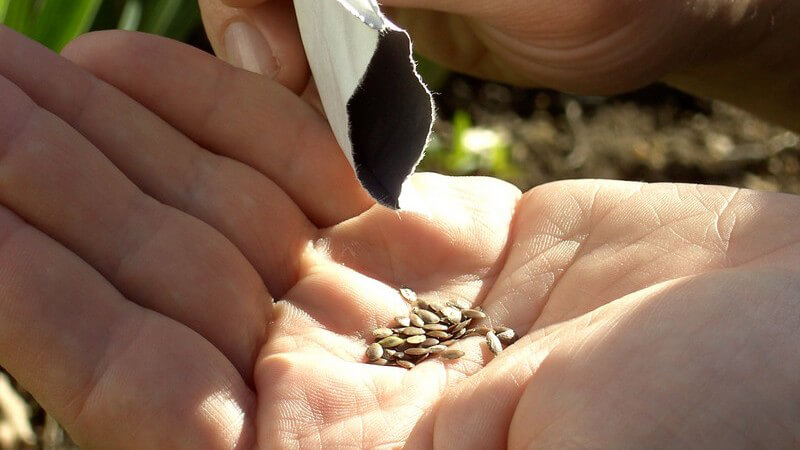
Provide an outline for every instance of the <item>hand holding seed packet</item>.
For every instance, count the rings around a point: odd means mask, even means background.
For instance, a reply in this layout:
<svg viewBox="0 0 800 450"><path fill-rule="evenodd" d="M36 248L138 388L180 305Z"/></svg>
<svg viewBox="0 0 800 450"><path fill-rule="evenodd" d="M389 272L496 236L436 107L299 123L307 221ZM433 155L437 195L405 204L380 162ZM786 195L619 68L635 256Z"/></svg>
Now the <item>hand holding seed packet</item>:
<svg viewBox="0 0 800 450"><path fill-rule="evenodd" d="M725 187L596 180L560 181L522 192L508 183L490 178L413 174L403 185L401 211L385 207L364 190L325 115L303 66L281 65L274 79L232 66L186 45L140 33L94 32L75 41L59 56L4 27L0 28L0 364L85 448L453 448L678 447L723 448L742 444L788 449L797 442L799 292L800 198ZM242 12L205 3L209 24L293 15L289 2L271 2ZM441 9L468 4L485 32L498 25L486 4L441 1ZM298 33L279 20L271 33ZM216 48L225 45L211 32Z"/></svg>

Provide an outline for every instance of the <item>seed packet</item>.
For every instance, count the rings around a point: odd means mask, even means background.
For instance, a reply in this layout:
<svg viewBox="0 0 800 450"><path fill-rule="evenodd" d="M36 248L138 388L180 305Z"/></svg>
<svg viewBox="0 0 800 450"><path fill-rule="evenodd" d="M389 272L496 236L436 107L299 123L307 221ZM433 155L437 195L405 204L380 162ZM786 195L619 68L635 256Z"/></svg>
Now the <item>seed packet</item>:
<svg viewBox="0 0 800 450"><path fill-rule="evenodd" d="M294 0L299 26L307 56L327 118L339 144L364 188L381 204L397 209L403 183L419 163L431 131L434 110L431 94L420 78L413 59L411 41L408 33L391 22L381 11L375 0Z"/></svg>

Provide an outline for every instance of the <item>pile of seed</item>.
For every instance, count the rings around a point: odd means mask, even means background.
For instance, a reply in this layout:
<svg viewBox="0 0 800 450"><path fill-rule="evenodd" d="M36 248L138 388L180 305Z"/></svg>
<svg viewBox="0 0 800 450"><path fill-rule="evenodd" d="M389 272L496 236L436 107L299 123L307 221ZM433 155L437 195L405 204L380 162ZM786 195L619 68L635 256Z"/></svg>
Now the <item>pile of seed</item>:
<svg viewBox="0 0 800 450"><path fill-rule="evenodd" d="M464 351L448 348L456 342L471 336L485 336L488 348L496 355L503 350L503 345L511 345L516 339L514 331L506 327L477 326L476 323L486 318L486 314L478 307L471 307L463 302L450 301L443 305L428 302L418 297L414 291L406 287L401 287L399 293L410 305L410 313L406 316L397 316L392 326L374 329L372 333L375 340L366 350L366 355L369 362L378 365L400 366L409 370L427 358L436 356L449 360L454 360L464 356Z"/></svg>

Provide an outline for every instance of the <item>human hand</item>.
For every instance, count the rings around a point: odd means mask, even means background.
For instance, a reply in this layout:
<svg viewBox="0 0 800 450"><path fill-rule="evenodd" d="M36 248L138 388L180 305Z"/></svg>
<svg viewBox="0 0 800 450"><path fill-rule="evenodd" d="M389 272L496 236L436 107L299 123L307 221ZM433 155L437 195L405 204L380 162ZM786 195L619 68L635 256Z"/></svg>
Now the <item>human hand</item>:
<svg viewBox="0 0 800 450"><path fill-rule="evenodd" d="M524 195L498 180L415 175L409 187L410 211L396 213L373 204L359 186L318 111L275 83L225 65L197 51L159 38L120 32L90 34L69 46L64 54L123 92L117 91L7 30L0 28L2 89L2 226L4 237L0 276L0 360L88 448L250 448L257 438L260 448L361 446L481 448L594 444L609 447L672 443L678 435L689 443L793 443L797 411L798 258L797 197L721 188L592 181L561 182L539 187ZM408 283L429 299L461 298L482 306L495 322L511 326L524 337L494 360L473 338L458 345L468 354L456 362L429 361L409 371L363 364L363 336L406 308L393 287ZM270 295L286 300L270 306Z"/></svg>
<svg viewBox="0 0 800 450"><path fill-rule="evenodd" d="M661 80L699 96L725 100L795 130L800 130L800 112L796 106L800 64L795 55L800 42L800 4L786 0L649 2L622 0L485 1L475 0L385 0L380 2L398 24L408 29L419 52L455 70L485 78L587 94L612 94L631 90ZM253 70L269 66L268 73L289 87L305 86L308 74L290 0L200 0L208 35L218 55ZM226 27L233 22L253 24L258 30L252 34L238 33L238 42L225 38ZM252 45L257 39L240 39L244 36L264 35L268 44Z"/></svg>

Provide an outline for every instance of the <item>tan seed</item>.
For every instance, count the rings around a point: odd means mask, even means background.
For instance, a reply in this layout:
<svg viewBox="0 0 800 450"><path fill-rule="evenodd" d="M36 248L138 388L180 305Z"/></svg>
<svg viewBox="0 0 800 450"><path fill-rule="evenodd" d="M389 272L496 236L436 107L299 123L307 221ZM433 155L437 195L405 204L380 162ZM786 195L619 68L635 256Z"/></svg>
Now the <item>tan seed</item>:
<svg viewBox="0 0 800 450"><path fill-rule="evenodd" d="M401 360L406 358L406 356L404 352L402 351L398 351L395 355L395 359L397 360Z"/></svg>
<svg viewBox="0 0 800 450"><path fill-rule="evenodd" d="M415 327L421 327L425 325L425 323L421 317L416 314L412 313L409 315L410 323Z"/></svg>
<svg viewBox="0 0 800 450"><path fill-rule="evenodd" d="M424 310L428 309L429 305L428 302L422 299L418 298L416 304L419 308Z"/></svg>
<svg viewBox="0 0 800 450"><path fill-rule="evenodd" d="M437 354L447 350L447 346L443 345L435 345L428 348L430 354Z"/></svg>
<svg viewBox="0 0 800 450"><path fill-rule="evenodd" d="M415 367L415 364L409 361L403 360L398 360L397 363L398 366L408 369L413 369L411 368Z"/></svg>
<svg viewBox="0 0 800 450"><path fill-rule="evenodd" d="M446 331L448 328L448 326L443 324L436 323L432 323L430 324L425 324L422 328L429 331Z"/></svg>
<svg viewBox="0 0 800 450"><path fill-rule="evenodd" d="M416 364L418 365L419 364L423 361L427 359L429 355L429 353L426 353L418 358L415 363Z"/></svg>
<svg viewBox="0 0 800 450"><path fill-rule="evenodd" d="M449 339L451 340L448 340L441 342L441 345L448 346L448 347L452 345L457 342L457 341L453 339Z"/></svg>
<svg viewBox="0 0 800 450"><path fill-rule="evenodd" d="M439 340L438 340L434 338L428 338L421 342L420 345L422 347L430 347L439 344Z"/></svg>
<svg viewBox="0 0 800 450"><path fill-rule="evenodd" d="M380 358L372 362L372 364L383 366L387 365L389 361L383 358Z"/></svg>
<svg viewBox="0 0 800 450"><path fill-rule="evenodd" d="M402 334L407 335L405 336L423 335L425 334L425 330L421 328L408 326L410 327L407 327L402 330Z"/></svg>
<svg viewBox="0 0 800 450"><path fill-rule="evenodd" d="M405 316L398 316L394 318L397 324L403 327L407 327L410 326L410 321L409 317Z"/></svg>
<svg viewBox="0 0 800 450"><path fill-rule="evenodd" d="M417 312L417 315L427 324L435 324L440 322L440 318L435 313L422 309Z"/></svg>
<svg viewBox="0 0 800 450"><path fill-rule="evenodd" d="M383 347L377 343L373 343L367 347L366 354L369 361L375 361L382 358L384 351Z"/></svg>
<svg viewBox="0 0 800 450"><path fill-rule="evenodd" d="M440 311L442 307L441 305L434 303L429 303L428 305L428 309L433 312L436 313L440 312Z"/></svg>
<svg viewBox="0 0 800 450"><path fill-rule="evenodd" d="M463 337L466 333L466 329L463 328L453 334L452 338L455 339L459 339Z"/></svg>
<svg viewBox="0 0 800 450"><path fill-rule="evenodd" d="M453 333L459 331L463 329L471 323L472 319L468 319L461 322L454 327L451 331L451 333Z"/></svg>
<svg viewBox="0 0 800 450"><path fill-rule="evenodd" d="M442 358L450 360L454 360L462 357L466 354L463 351L455 349L448 349L441 352L440 355Z"/></svg>
<svg viewBox="0 0 800 450"><path fill-rule="evenodd" d="M404 339L397 336L390 336L379 340L378 344L385 348L389 348L396 347L404 343Z"/></svg>
<svg viewBox="0 0 800 450"><path fill-rule="evenodd" d="M461 299L453 299L455 300L448 301L447 304L451 306L460 310L463 309L469 309L471 306L471 304L465 300Z"/></svg>
<svg viewBox="0 0 800 450"><path fill-rule="evenodd" d="M375 339L382 339L390 336L394 334L394 333L391 329L387 328L378 328L374 330L373 330L372 334Z"/></svg>
<svg viewBox="0 0 800 450"><path fill-rule="evenodd" d="M479 311L475 309L465 309L461 311L462 315L463 315L469 318L476 319L482 319L486 317L486 314L481 311Z"/></svg>
<svg viewBox="0 0 800 450"><path fill-rule="evenodd" d="M498 355L502 350L502 345L500 341L494 331L489 331L486 335L487 344L490 350L494 355Z"/></svg>
<svg viewBox="0 0 800 450"><path fill-rule="evenodd" d="M415 302L417 299L417 295L413 290L406 286L401 286L399 290L400 295L407 301L411 303Z"/></svg>
<svg viewBox="0 0 800 450"><path fill-rule="evenodd" d="M428 348L424 348L416 347L414 348L410 348L405 351L406 356L407 355L418 356L422 355L427 354L430 352Z"/></svg>
<svg viewBox="0 0 800 450"><path fill-rule="evenodd" d="M406 339L406 343L409 344L414 345L421 344L426 341L427 337L424 335L416 335L410 337Z"/></svg>
<svg viewBox="0 0 800 450"><path fill-rule="evenodd" d="M438 339L448 339L452 336L450 334L443 331L429 331L425 334L429 337L435 338Z"/></svg>
<svg viewBox="0 0 800 450"><path fill-rule="evenodd" d="M447 320L454 324L458 323L462 320L462 315L459 310L449 306L442 308L441 312L443 316L447 318Z"/></svg>
<svg viewBox="0 0 800 450"><path fill-rule="evenodd" d="M397 352L397 350L389 348L385 348L384 351L383 356L387 358L394 358L394 357Z"/></svg>
<svg viewBox="0 0 800 450"><path fill-rule="evenodd" d="M497 333L496 334L497 338L502 342L508 345L514 342L516 337L515 333L513 329L507 329L507 330Z"/></svg>

